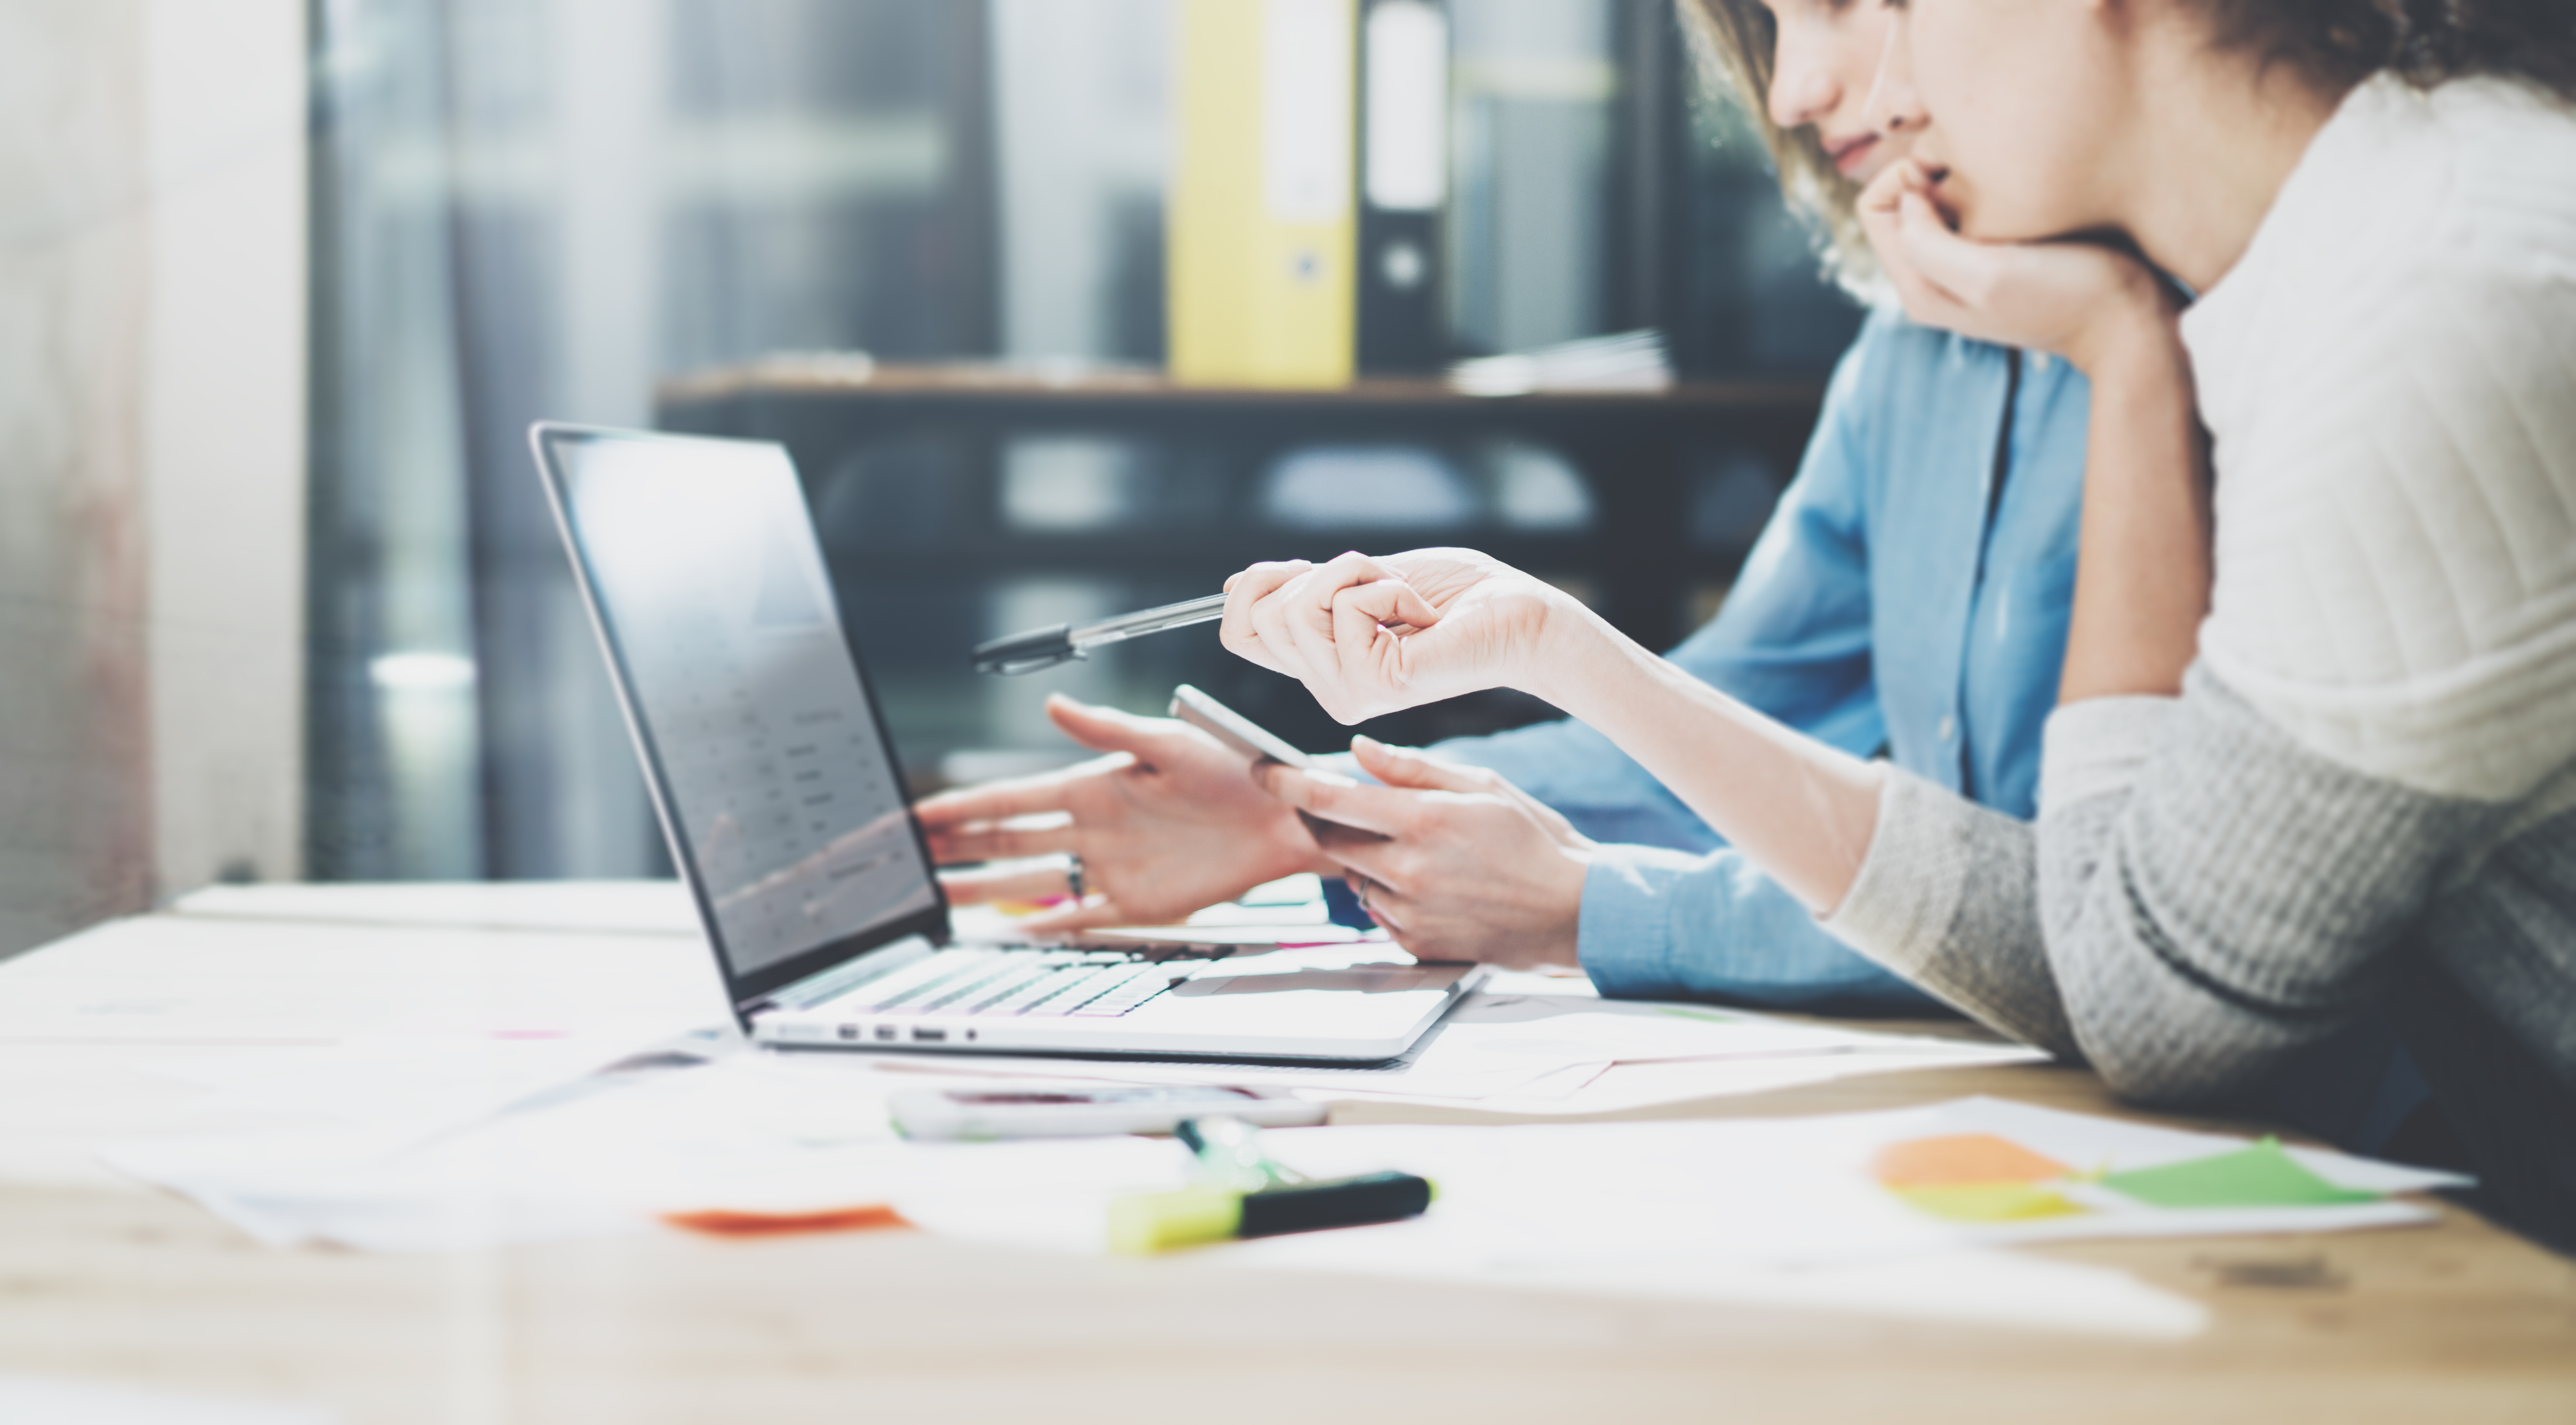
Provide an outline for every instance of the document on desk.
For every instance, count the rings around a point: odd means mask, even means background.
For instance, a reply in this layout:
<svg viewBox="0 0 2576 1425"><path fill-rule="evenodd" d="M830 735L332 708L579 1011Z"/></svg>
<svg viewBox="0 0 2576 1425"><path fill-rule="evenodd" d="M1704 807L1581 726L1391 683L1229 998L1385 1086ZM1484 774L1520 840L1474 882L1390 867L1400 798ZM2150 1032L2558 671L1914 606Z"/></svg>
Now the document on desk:
<svg viewBox="0 0 2576 1425"><path fill-rule="evenodd" d="M720 1020L724 1006L704 944L676 936L512 931L152 914L111 922L0 964L0 1042L166 1044L193 1046L319 1044L384 1033L577 1032L604 1021L654 1020L679 1030Z"/></svg>
<svg viewBox="0 0 2576 1425"><path fill-rule="evenodd" d="M676 1032L669 1022L642 1021L628 1024L598 1023L582 1030L363 1035L332 1045L228 1053L171 1060L148 1066L148 1072L212 1091L211 1109L328 1117L392 1140L456 1130L566 1090L623 1061L652 1054L711 1054L724 1038L715 1032Z"/></svg>
<svg viewBox="0 0 2576 1425"><path fill-rule="evenodd" d="M2013 1255L2000 1249L2021 1242L2091 1236L2194 1235L2359 1229L2429 1221L2429 1211L2384 1196L2459 1183L2453 1175L1984 1099L1966 1099L1927 1108L1798 1119L1479 1127L1349 1127L1271 1130L1263 1140L1272 1157L1310 1176L1330 1177L1400 1168L1440 1184L1432 1211L1408 1222L1226 1245L1199 1253L1205 1262L1595 1293L1768 1303L2125 1335L2186 1336L2205 1319L2199 1306L2111 1271ZM896 1203L923 1228L990 1242L1094 1251L1101 1231L1086 1212L1021 1213L991 1194ZM2169 1209L2155 1199L2181 1181L2220 1191L2201 1208ZM2119 1189L2123 1175L2173 1174L2144 1196ZM2292 1163L2297 1182L2284 1181L2273 1158ZM2267 1163L2229 1162L2251 1152Z"/></svg>
<svg viewBox="0 0 2576 1425"><path fill-rule="evenodd" d="M646 1069L589 1081L589 1092L559 1094L533 1107L425 1138L415 1131L371 1128L151 1140L105 1145L100 1156L132 1176L185 1194L272 1246L324 1242L372 1251L431 1251L645 1230L663 1213L713 1209L795 1211L884 1202L907 1178L939 1164L896 1136L884 1104L888 1089L862 1076L805 1074L769 1055L744 1052L693 1067ZM1107 1152L1148 1141L1121 1138Z"/></svg>

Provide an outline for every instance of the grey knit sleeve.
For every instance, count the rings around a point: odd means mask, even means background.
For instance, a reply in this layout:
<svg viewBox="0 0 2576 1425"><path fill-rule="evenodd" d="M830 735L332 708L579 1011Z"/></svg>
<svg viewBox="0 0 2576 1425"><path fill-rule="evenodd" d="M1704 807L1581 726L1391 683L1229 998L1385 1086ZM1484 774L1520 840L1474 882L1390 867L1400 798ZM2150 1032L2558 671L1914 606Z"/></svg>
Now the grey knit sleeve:
<svg viewBox="0 0 2576 1425"><path fill-rule="evenodd" d="M2384 977L2388 949L2415 924L2457 851L2500 818L2502 807L2435 796L2352 771L2307 751L2197 667L2182 698L2070 705L2051 718L2041 817L2035 827L1980 811L1917 779L1893 774L1867 864L1828 926L1849 943L2003 1031L2060 1054L2081 1053L2123 1094L2149 1100L2192 1100L2239 1088L2357 1015Z"/></svg>

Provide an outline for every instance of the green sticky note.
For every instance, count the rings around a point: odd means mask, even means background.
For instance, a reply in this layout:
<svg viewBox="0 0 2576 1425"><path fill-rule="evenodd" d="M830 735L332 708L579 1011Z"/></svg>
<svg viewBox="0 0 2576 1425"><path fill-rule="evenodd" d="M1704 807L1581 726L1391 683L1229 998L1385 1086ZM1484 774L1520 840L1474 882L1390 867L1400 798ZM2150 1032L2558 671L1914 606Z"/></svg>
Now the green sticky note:
<svg viewBox="0 0 2576 1425"><path fill-rule="evenodd" d="M2276 1140L2268 1138L2244 1149L2160 1167L2108 1174L2100 1179L2101 1184L2148 1205L2169 1208L2316 1206L2380 1201L2382 1195L2340 1188L2322 1179L2284 1152Z"/></svg>

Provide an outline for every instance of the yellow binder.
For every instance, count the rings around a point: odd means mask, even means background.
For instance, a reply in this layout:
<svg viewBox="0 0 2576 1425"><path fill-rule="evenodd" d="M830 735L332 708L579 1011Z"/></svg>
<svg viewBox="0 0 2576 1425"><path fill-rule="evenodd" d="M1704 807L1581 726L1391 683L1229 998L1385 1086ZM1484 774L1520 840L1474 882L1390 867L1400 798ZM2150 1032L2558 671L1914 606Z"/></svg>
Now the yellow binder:
<svg viewBox="0 0 2576 1425"><path fill-rule="evenodd" d="M1179 8L1177 159L1167 215L1169 364L1174 380L1187 384L1323 387L1347 384L1354 365L1356 228L1353 163L1356 49L1355 0L1183 0Z"/></svg>

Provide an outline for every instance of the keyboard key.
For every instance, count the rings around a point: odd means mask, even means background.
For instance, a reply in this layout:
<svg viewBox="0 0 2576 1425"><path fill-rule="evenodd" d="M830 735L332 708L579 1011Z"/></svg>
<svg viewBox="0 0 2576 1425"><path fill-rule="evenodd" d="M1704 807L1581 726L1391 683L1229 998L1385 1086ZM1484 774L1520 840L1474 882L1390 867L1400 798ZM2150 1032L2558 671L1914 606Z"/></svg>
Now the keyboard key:
<svg viewBox="0 0 2576 1425"><path fill-rule="evenodd" d="M1081 1017L1117 1017L1130 1012L1155 996L1167 991L1174 982L1171 974L1155 966L1129 978L1117 987L1072 1011L1073 1015Z"/></svg>
<svg viewBox="0 0 2576 1425"><path fill-rule="evenodd" d="M1057 993L1023 1011L1025 1015L1033 1017L1057 1016L1069 1014L1135 976L1149 971L1151 967L1123 963L1097 969L1074 980Z"/></svg>

